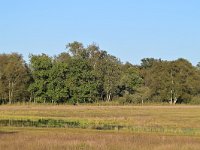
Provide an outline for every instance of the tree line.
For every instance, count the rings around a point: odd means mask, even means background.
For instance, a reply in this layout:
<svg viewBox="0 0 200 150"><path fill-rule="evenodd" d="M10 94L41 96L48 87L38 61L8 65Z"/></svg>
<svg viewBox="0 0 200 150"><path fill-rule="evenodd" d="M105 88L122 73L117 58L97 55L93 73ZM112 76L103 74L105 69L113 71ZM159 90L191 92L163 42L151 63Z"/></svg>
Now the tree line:
<svg viewBox="0 0 200 150"><path fill-rule="evenodd" d="M30 55L28 65L23 59L22 55L17 53L5 54L0 54L0 103L32 102L37 103L71 103L75 104L80 103L92 103L116 101L122 104L135 103L133 104L146 103L168 103L172 104L181 103L192 103L196 104L200 103L200 62L197 66L193 66L188 60L182 58L172 61L167 61L159 59L149 58L142 59L140 65L134 65L128 62L127 63L123 63L116 57L107 53L107 51L101 49L96 44L92 44L86 47L80 42L69 43L66 47L69 50L51 58L48 54Z"/></svg>

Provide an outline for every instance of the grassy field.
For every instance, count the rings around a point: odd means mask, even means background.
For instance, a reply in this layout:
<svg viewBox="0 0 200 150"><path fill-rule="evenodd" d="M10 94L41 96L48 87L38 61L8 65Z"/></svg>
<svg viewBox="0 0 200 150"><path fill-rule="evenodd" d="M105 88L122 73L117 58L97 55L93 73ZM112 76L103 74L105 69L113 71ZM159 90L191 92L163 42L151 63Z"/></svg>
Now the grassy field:
<svg viewBox="0 0 200 150"><path fill-rule="evenodd" d="M7 106L0 106L0 149L71 149L103 149L133 149L152 150L156 149L161 150L169 149L198 150L200 147L200 106L118 106L55 106L41 105Z"/></svg>

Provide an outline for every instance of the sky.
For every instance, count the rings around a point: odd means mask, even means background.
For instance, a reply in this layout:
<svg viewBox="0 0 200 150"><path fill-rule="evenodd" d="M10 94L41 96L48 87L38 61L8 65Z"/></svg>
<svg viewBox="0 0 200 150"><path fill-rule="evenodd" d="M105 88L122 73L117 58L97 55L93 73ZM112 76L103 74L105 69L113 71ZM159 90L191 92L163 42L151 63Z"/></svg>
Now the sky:
<svg viewBox="0 0 200 150"><path fill-rule="evenodd" d="M124 62L128 61L134 64L140 64L140 60L147 57L160 58L166 60L173 60L179 58L183 58L187 59L195 65L200 61L200 0L0 0L0 53L4 53L17 52L23 55L24 59L28 61L29 54L38 54L45 53L51 56L57 55L62 52L67 51L65 45L70 42L77 41L81 42L86 46L92 43L98 44L102 50L106 50L109 53L118 57Z"/></svg>

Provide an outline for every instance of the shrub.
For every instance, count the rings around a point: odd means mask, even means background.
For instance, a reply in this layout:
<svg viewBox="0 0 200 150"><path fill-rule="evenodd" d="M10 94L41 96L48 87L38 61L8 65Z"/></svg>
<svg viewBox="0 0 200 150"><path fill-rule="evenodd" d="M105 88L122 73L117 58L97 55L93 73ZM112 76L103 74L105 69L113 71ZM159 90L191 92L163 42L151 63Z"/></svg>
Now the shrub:
<svg viewBox="0 0 200 150"><path fill-rule="evenodd" d="M120 97L118 100L120 104L125 104L129 103L136 104L141 104L142 103L142 99L143 99L141 95L136 93L137 94L127 94L123 96L125 97Z"/></svg>
<svg viewBox="0 0 200 150"><path fill-rule="evenodd" d="M196 96L192 98L190 102L190 104L194 104L199 105L200 103L200 96Z"/></svg>

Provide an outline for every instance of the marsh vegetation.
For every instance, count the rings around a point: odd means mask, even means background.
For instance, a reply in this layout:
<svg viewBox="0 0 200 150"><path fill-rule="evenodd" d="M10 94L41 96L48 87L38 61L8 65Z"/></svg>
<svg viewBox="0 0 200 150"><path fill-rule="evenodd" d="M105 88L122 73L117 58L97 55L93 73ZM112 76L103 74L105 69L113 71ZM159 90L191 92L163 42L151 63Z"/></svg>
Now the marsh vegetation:
<svg viewBox="0 0 200 150"><path fill-rule="evenodd" d="M87 149L198 149L200 145L200 106L116 106L74 106L62 105L58 106L52 105L34 105L14 106L4 105L0 107L0 134L2 139L0 143L1 148L13 149L17 147L20 149Z"/></svg>

